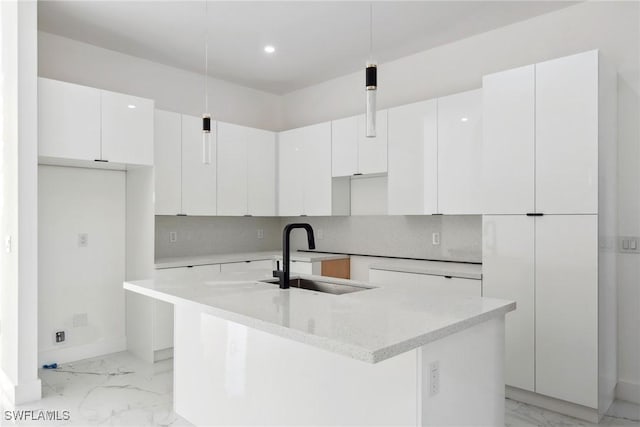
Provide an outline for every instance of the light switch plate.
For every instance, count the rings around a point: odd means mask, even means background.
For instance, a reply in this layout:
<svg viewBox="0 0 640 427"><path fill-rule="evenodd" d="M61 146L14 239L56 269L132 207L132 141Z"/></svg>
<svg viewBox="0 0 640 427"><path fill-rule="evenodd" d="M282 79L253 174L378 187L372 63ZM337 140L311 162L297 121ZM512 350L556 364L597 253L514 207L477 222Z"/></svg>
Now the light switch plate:
<svg viewBox="0 0 640 427"><path fill-rule="evenodd" d="M622 253L640 254L640 237L636 236L620 236L619 239L619 245L618 243L619 252Z"/></svg>

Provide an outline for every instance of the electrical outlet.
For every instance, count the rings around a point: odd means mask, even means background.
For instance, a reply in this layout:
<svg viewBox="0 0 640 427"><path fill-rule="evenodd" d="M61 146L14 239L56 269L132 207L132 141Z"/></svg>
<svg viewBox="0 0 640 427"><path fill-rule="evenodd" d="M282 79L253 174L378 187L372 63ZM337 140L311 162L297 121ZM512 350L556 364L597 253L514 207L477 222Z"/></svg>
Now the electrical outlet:
<svg viewBox="0 0 640 427"><path fill-rule="evenodd" d="M172 244L173 243L177 242L177 232L175 231L170 231L169 234L169 240Z"/></svg>
<svg viewBox="0 0 640 427"><path fill-rule="evenodd" d="M316 234L316 236L318 240L322 240L324 237L323 229L317 229Z"/></svg>
<svg viewBox="0 0 640 427"><path fill-rule="evenodd" d="M257 238L259 239L263 239L264 237L264 230L262 229L257 229Z"/></svg>
<svg viewBox="0 0 640 427"><path fill-rule="evenodd" d="M438 394L440 389L440 380L439 361L435 361L429 364L429 395L434 396Z"/></svg>
<svg viewBox="0 0 640 427"><path fill-rule="evenodd" d="M81 247L87 247L88 245L88 234L86 233L82 233L78 234L78 246Z"/></svg>
<svg viewBox="0 0 640 427"><path fill-rule="evenodd" d="M435 232L433 233L432 234L432 244L435 245L440 245L440 234L439 232Z"/></svg>
<svg viewBox="0 0 640 427"><path fill-rule="evenodd" d="M54 342L56 343L60 343L64 342L66 338L66 334L65 331L56 331L54 335Z"/></svg>
<svg viewBox="0 0 640 427"><path fill-rule="evenodd" d="M9 235L8 234L5 238L5 249L6 253L11 253L12 251L12 237Z"/></svg>

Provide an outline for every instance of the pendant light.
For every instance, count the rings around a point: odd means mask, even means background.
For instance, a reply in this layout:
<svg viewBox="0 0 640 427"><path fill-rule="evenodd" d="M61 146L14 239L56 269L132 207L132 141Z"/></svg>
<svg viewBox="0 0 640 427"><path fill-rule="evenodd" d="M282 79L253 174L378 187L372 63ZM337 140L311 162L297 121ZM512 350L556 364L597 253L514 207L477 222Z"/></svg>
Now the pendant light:
<svg viewBox="0 0 640 427"><path fill-rule="evenodd" d="M371 138L376 137L376 103L377 81L377 65L373 58L373 3L370 3L370 19L369 26L370 44L369 59L366 64L366 72L365 76L366 88L366 137Z"/></svg>
<svg viewBox="0 0 640 427"><path fill-rule="evenodd" d="M205 82L205 100L204 104L205 108L205 112L202 116L202 146L203 164L211 164L211 114L209 113L208 98L208 24L209 26L208 17L208 0L205 0L205 41L204 45L205 55L205 74L204 78Z"/></svg>

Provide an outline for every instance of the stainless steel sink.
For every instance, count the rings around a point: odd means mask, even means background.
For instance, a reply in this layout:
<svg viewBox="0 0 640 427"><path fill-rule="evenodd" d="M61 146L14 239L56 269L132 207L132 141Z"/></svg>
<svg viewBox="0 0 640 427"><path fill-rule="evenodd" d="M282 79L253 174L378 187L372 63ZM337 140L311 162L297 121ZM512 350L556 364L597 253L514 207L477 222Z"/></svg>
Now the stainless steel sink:
<svg viewBox="0 0 640 427"><path fill-rule="evenodd" d="M362 291L373 288L362 286L356 286L351 284L337 283L326 281L301 278L292 278L289 282L291 288L297 288L320 292L338 295ZM273 279L273 280L264 281L266 282L278 285L279 283L277 279Z"/></svg>

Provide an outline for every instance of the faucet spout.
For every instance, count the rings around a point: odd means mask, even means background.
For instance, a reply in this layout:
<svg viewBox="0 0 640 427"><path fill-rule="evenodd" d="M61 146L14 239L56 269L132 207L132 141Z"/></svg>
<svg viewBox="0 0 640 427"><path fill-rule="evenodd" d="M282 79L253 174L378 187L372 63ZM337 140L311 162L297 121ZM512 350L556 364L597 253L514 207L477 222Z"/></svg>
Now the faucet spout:
<svg viewBox="0 0 640 427"><path fill-rule="evenodd" d="M309 223L292 223L285 226L283 230L283 262L282 271L277 272L280 279L280 289L289 289L290 273L290 237L291 231L297 228L305 229L307 233L308 247L310 249L315 249L315 241L313 229Z"/></svg>

